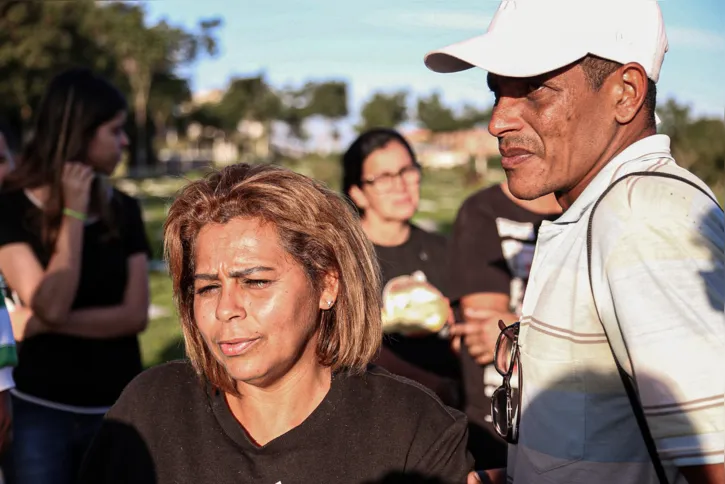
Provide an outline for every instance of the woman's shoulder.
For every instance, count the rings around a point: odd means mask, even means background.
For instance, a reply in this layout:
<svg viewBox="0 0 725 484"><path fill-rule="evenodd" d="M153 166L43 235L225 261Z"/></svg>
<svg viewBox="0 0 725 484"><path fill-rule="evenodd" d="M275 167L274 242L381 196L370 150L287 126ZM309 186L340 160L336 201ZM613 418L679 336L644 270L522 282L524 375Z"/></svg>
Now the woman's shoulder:
<svg viewBox="0 0 725 484"><path fill-rule="evenodd" d="M128 416L133 414L144 413L144 409L152 408L156 411L173 407L193 399L199 399L206 400L206 392L203 381L196 373L190 363L185 360L178 360L158 365L150 368L137 375L126 387L109 414L117 416Z"/></svg>
<svg viewBox="0 0 725 484"><path fill-rule="evenodd" d="M385 452L394 454L406 462L406 469L426 475L447 478L446 482L462 482L465 475L471 470L473 463L465 449L468 435L468 420L464 414L443 404L433 392L419 384L403 377L392 374L381 368L373 367L361 375L347 377L345 394L337 407L339 425L348 435L363 436L371 444L371 452Z"/></svg>
<svg viewBox="0 0 725 484"><path fill-rule="evenodd" d="M140 203L139 199L131 195L116 187L112 187L113 198L119 201L122 206L129 206L129 205L133 206L140 207Z"/></svg>
<svg viewBox="0 0 725 484"><path fill-rule="evenodd" d="M0 207L6 208L10 208L16 210L20 204L24 203L27 199L22 189L4 189L0 189ZM5 212L3 215L4 216L8 215Z"/></svg>
<svg viewBox="0 0 725 484"><path fill-rule="evenodd" d="M114 187L112 198L115 212L120 218L124 226L129 228L131 231L139 229L139 224L143 224L143 211L141 203L139 199L126 193L126 192Z"/></svg>
<svg viewBox="0 0 725 484"><path fill-rule="evenodd" d="M30 227L29 222L33 221L32 217L41 213L39 209L29 201L22 189L16 190L8 190L4 189L0 191L0 245L3 245L16 242L30 242L39 237L39 232L37 233Z"/></svg>
<svg viewBox="0 0 725 484"><path fill-rule="evenodd" d="M467 423L465 414L443 404L433 391L422 385L412 380L389 372L381 367L371 366L365 373L346 377L349 394L347 398L358 410L364 411L366 406L385 421L397 420L402 421L409 421L416 425L420 421L435 426L448 427L458 422Z"/></svg>
<svg viewBox="0 0 725 484"><path fill-rule="evenodd" d="M199 383L199 377L188 360L175 360L151 367L142 372L133 379L126 389L131 392L138 390L145 391L157 388L164 390L166 387L173 388Z"/></svg>
<svg viewBox="0 0 725 484"><path fill-rule="evenodd" d="M0 200L15 199L24 196L24 190L17 188L1 187L0 190Z"/></svg>

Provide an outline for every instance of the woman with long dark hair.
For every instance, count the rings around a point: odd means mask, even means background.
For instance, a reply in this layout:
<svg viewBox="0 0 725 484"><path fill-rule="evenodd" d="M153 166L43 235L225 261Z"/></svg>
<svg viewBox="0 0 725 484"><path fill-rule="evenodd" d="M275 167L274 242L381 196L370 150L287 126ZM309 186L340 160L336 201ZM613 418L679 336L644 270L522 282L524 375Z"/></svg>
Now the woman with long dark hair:
<svg viewBox="0 0 725 484"><path fill-rule="evenodd" d="M0 197L0 271L12 293L15 304L11 311L15 336L18 341L19 363L13 374L17 386L12 392L15 438L4 466L9 483L73 483L83 455L106 412L112 406L125 386L142 370L137 334L145 328L149 295L147 269L149 251L138 201L111 187L106 180L118 164L128 143L124 129L127 107L124 97L114 86L86 69L71 69L53 78L39 107L32 137L19 159L18 167L6 178Z"/></svg>

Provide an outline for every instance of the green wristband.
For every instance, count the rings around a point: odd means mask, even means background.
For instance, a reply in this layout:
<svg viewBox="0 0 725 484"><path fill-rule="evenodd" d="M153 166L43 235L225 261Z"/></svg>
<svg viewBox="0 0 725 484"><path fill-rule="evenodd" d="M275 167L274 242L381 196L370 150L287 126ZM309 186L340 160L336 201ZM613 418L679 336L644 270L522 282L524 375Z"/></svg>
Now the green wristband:
<svg viewBox="0 0 725 484"><path fill-rule="evenodd" d="M63 214L76 219L84 222L87 220L87 216L84 213L67 208L63 208Z"/></svg>

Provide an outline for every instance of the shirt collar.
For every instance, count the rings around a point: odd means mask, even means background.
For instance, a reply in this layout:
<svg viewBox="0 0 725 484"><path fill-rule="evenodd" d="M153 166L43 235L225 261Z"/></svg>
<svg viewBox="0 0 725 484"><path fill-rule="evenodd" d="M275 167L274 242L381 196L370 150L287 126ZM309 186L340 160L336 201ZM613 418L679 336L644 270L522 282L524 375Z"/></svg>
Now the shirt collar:
<svg viewBox="0 0 725 484"><path fill-rule="evenodd" d="M666 135L657 134L649 136L630 145L606 164L569 208L553 223L558 225L578 222L591 206L614 180L623 165L631 163L645 162L653 157L671 157L670 146L670 138ZM638 171L629 169L626 171Z"/></svg>

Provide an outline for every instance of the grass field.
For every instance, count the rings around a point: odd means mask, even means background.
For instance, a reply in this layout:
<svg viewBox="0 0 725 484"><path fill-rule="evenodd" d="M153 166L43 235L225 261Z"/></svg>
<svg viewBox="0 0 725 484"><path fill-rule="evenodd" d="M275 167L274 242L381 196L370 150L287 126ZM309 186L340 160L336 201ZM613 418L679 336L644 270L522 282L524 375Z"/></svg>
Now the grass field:
<svg viewBox="0 0 725 484"><path fill-rule="evenodd" d="M446 234L450 229L459 206L466 197L478 189L503 180L503 174L500 169L490 169L486 180L472 184L466 183L466 174L464 169L425 171L421 187L421 198L420 209L414 220L426 227L433 227ZM184 355L180 329L173 307L170 281L161 264L153 264L150 280L152 310L148 328L140 337L144 364L149 367ZM182 178L158 178L135 181L124 179L117 180L118 187L141 199L147 233L152 246L154 261L160 261L162 257L162 229L168 207L178 189L191 179L198 178L202 173L191 173ZM341 173L338 160L334 158L307 158L302 160L283 163L289 168L322 181L332 189L339 190Z"/></svg>

